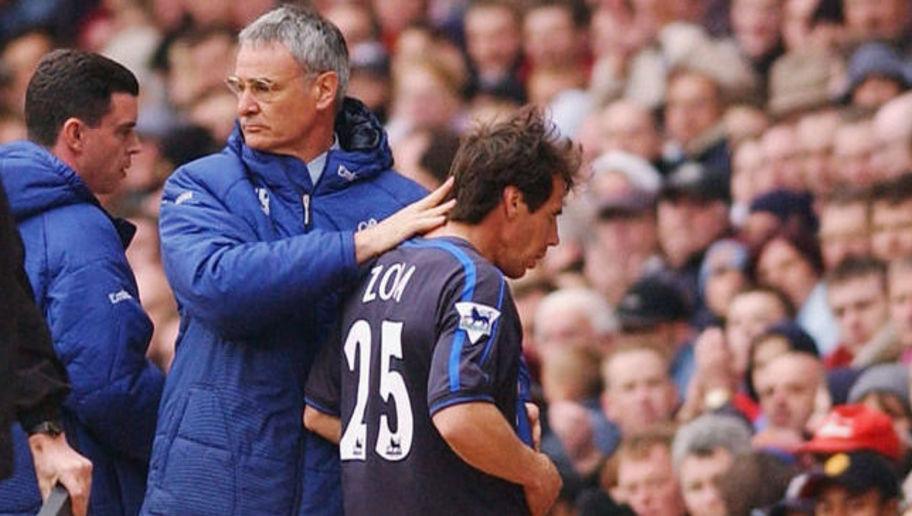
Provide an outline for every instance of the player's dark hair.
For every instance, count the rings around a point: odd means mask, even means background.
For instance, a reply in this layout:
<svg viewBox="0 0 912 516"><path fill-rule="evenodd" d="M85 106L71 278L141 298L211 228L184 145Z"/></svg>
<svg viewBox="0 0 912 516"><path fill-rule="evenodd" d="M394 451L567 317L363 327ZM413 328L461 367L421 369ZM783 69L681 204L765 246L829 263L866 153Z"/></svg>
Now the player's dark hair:
<svg viewBox="0 0 912 516"><path fill-rule="evenodd" d="M65 121L70 118L77 118L94 128L111 109L111 96L115 93L125 93L135 96L139 94L139 85L133 73L119 63L100 55L73 49L61 49L49 53L40 62L27 87L25 106L25 116L29 139L41 145L50 147L54 144Z"/></svg>
<svg viewBox="0 0 912 516"><path fill-rule="evenodd" d="M458 201L449 215L450 220L477 224L499 204L504 188L514 186L522 193L524 201L531 212L538 210L552 194L554 177L560 178L569 190L574 185L574 177L580 165L580 149L569 140L559 136L556 126L546 118L539 109L529 106L521 109L504 122L480 125L465 137L456 155L450 173L456 178L451 195Z"/></svg>

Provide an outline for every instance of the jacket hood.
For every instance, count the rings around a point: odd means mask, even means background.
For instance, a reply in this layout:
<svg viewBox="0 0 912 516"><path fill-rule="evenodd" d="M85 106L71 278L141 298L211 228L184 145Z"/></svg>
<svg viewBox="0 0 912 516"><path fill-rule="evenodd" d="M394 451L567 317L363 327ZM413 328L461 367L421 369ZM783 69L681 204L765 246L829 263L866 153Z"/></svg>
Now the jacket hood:
<svg viewBox="0 0 912 516"><path fill-rule="evenodd" d="M56 208L75 204L88 203L95 206L110 219L124 247L128 246L136 232L136 227L127 220L111 217L75 171L46 149L32 142L26 141L18 141L0 147L0 177L6 190L10 207L16 221L20 222L33 216Z"/></svg>
<svg viewBox="0 0 912 516"><path fill-rule="evenodd" d="M328 154L324 171L319 183L321 189L337 190L345 187L348 183L371 178L392 167L393 160L384 129L373 113L359 100L347 96L335 120L334 129L340 148L331 150ZM251 149L244 144L244 137L237 122L227 145L228 150L241 156L244 162L254 171L268 180L279 170L289 171L299 169L303 163L295 157L274 154ZM283 183L283 179L276 178L277 182Z"/></svg>
<svg viewBox="0 0 912 516"><path fill-rule="evenodd" d="M3 182L8 195L11 209L17 222L57 207L86 202L98 205L98 201L74 170L46 149L34 143L26 141L18 141L0 147L0 178Z"/></svg>

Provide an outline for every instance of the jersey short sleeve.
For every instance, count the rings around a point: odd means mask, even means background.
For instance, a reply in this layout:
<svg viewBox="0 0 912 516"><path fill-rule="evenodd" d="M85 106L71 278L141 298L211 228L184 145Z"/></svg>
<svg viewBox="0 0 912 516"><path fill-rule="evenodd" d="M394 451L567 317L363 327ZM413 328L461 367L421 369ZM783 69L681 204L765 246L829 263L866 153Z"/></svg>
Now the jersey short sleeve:
<svg viewBox="0 0 912 516"><path fill-rule="evenodd" d="M455 404L476 401L494 401L497 387L501 382L498 377L497 351L503 332L499 331L502 326L511 322L505 321L504 302L507 286L503 276L494 267L465 260L463 274L453 276L441 295L441 303L438 313L438 331L428 379L428 400L429 410L432 415L441 409Z"/></svg>
<svg viewBox="0 0 912 516"><path fill-rule="evenodd" d="M305 388L305 404L319 411L332 416L339 417L340 413L341 357L341 349L340 334L337 327L332 333L329 339L322 345L309 374Z"/></svg>

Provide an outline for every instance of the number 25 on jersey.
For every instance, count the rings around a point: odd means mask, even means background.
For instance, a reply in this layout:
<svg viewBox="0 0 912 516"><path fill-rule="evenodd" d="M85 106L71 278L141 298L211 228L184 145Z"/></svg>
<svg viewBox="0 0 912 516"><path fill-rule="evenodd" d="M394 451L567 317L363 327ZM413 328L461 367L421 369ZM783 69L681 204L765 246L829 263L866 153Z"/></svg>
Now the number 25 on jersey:
<svg viewBox="0 0 912 516"><path fill-rule="evenodd" d="M395 406L396 430L391 431L389 417L384 414L379 417L379 430L370 432L377 434L374 450L380 457L389 461L400 461L407 457L411 448L413 433L413 418L411 404L403 377L399 372L391 369L392 357L401 360L403 356L401 338L402 322L382 321L380 334L379 395L384 405L392 401ZM373 397L369 392L373 347L371 326L366 320L358 320L351 327L344 344L344 351L347 367L352 373L357 369L358 379L355 406L340 441L340 460L366 460L368 429L368 424L365 420L365 412L369 399Z"/></svg>

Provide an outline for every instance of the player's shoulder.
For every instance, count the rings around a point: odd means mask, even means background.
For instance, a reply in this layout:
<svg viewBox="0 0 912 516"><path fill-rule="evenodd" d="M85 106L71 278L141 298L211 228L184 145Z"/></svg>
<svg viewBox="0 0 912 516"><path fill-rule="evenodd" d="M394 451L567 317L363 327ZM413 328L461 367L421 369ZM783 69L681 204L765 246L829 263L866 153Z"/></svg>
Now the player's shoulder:
<svg viewBox="0 0 912 516"><path fill-rule="evenodd" d="M421 264L442 270L452 270L457 276L464 277L474 281L491 281L498 282L503 279L502 272L489 261L482 257L471 245L460 239L443 237L445 238L418 238L407 241L399 248L404 256L408 256Z"/></svg>

